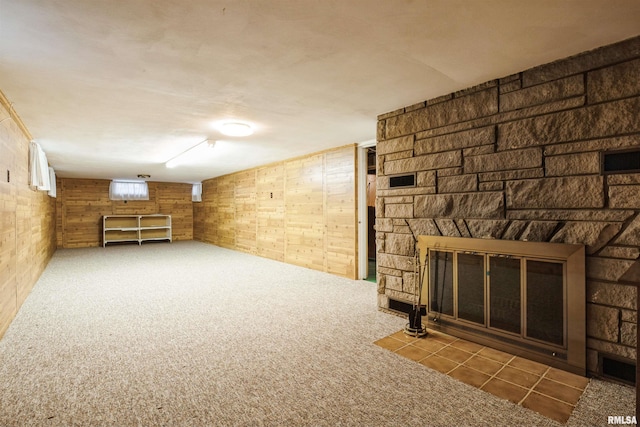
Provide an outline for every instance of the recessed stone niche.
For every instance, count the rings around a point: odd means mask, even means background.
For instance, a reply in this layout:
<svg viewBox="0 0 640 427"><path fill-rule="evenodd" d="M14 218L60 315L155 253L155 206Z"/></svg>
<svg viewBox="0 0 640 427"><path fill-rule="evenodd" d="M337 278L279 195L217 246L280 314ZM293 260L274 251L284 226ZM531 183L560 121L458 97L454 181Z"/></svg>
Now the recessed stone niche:
<svg viewBox="0 0 640 427"><path fill-rule="evenodd" d="M425 235L582 244L586 254L586 348L588 373L599 374L598 361L604 356L635 363L637 340L637 286L640 280L640 173L602 173L602 153L640 148L640 36L631 39L538 67L378 116L376 229L379 308L388 309L389 300L413 302L415 286L413 261L417 236ZM416 186L408 188L390 188L389 177L416 173Z"/></svg>

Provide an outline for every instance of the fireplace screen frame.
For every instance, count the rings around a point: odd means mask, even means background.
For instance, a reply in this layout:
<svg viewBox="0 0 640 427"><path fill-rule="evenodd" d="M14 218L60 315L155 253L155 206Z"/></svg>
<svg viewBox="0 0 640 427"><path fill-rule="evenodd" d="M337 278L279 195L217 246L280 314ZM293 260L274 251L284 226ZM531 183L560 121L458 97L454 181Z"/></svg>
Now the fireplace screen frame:
<svg viewBox="0 0 640 427"><path fill-rule="evenodd" d="M586 375L586 345L585 254L584 245L570 244L436 236L418 236L418 247L423 282L421 300L427 307L427 326L444 332L525 357L582 375ZM527 297L521 293L526 292L526 266L529 261L538 262L545 262L562 265L562 330L561 343L542 340L527 336L527 321L526 317ZM516 333L489 327L490 316L489 295L490 270L488 268L491 257L520 259L521 301L520 313L521 319L520 333ZM482 323L467 320L458 316L458 262L459 255L470 255L482 256L485 276L483 280L483 290L484 318ZM435 252L447 252L453 255L451 260L452 312L445 314L434 310L430 298L431 281L430 262Z"/></svg>

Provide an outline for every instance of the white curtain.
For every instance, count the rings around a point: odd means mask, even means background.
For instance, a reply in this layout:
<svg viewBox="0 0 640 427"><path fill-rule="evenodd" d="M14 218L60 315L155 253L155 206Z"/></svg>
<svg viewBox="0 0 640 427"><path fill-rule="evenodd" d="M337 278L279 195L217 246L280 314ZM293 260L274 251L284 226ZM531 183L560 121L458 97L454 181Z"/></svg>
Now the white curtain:
<svg viewBox="0 0 640 427"><path fill-rule="evenodd" d="M31 141L29 146L30 150L30 185L34 187L38 190L46 191L50 191L50 178L47 158L40 145L33 141Z"/></svg>
<svg viewBox="0 0 640 427"><path fill-rule="evenodd" d="M192 189L192 201L195 202L201 202L202 200L202 184L200 183L194 183Z"/></svg>
<svg viewBox="0 0 640 427"><path fill-rule="evenodd" d="M111 200L149 200L148 186L146 182L128 181L119 181L113 180L110 185L109 196Z"/></svg>
<svg viewBox="0 0 640 427"><path fill-rule="evenodd" d="M56 188L56 177L54 169L51 167L49 167L49 174L50 188L47 194L51 197L56 198L57 194L56 193L57 189Z"/></svg>

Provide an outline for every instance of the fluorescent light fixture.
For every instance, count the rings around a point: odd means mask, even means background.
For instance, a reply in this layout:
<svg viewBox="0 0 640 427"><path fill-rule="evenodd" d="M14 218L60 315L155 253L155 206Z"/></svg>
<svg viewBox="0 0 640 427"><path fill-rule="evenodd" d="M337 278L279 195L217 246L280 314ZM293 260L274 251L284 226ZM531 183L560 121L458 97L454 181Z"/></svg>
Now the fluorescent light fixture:
<svg viewBox="0 0 640 427"><path fill-rule="evenodd" d="M237 137L248 136L253 134L253 129L249 124L238 122L225 122L220 125L219 129L222 134L229 136L233 136Z"/></svg>

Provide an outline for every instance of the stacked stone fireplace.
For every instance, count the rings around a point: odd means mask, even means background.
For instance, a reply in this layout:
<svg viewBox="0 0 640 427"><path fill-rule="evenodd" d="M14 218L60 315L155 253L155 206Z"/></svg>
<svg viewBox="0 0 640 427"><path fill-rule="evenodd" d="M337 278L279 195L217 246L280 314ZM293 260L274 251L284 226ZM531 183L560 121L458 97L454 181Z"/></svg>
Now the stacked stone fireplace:
<svg viewBox="0 0 640 427"><path fill-rule="evenodd" d="M396 302L413 303L417 281L414 269L415 249L419 236L443 236L506 241L546 242L583 245L585 252L585 356L587 373L602 375L603 360L614 360L635 366L637 339L637 285L640 281L640 168L633 161L640 153L640 36L632 39L400 109L378 117L376 227L379 308L388 309ZM609 166L606 158L623 160L624 167Z"/></svg>

